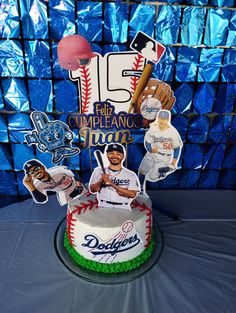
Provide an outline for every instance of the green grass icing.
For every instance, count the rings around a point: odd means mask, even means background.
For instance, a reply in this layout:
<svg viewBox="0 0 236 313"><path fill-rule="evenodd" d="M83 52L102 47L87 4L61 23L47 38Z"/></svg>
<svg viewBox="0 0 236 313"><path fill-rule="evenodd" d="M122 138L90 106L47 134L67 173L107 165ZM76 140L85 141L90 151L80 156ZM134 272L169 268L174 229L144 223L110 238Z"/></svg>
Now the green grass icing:
<svg viewBox="0 0 236 313"><path fill-rule="evenodd" d="M85 258L78 253L72 245L71 247L68 236L67 231L65 231L64 238L64 245L70 256L71 256L75 263L89 270L96 271L94 272L111 273L119 273L129 271L134 269L140 266L146 261L149 259L154 249L155 241L154 243L153 235L152 237L149 246L138 256L131 260L123 262L111 263L108 264L104 263L100 263L95 261L89 260Z"/></svg>

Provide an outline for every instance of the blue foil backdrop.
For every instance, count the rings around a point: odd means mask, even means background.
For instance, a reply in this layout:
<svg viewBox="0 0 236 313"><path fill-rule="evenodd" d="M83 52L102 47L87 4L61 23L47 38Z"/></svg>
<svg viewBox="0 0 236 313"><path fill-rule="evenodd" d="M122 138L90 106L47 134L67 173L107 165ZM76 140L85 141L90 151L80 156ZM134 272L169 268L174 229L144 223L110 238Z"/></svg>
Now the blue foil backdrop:
<svg viewBox="0 0 236 313"><path fill-rule="evenodd" d="M165 45L168 44L173 44L177 43L180 26L180 23L181 11L180 7L170 6L159 6L158 10L158 14L156 22L156 40L157 40Z"/></svg>
<svg viewBox="0 0 236 313"><path fill-rule="evenodd" d="M19 37L20 33L19 16L19 10L17 1L13 0L1 0L0 9L0 37L4 37L9 38Z"/></svg>
<svg viewBox="0 0 236 313"><path fill-rule="evenodd" d="M183 16L181 32L181 40L182 44L187 45L200 45L202 41L204 26L204 25L206 10L205 8L196 8L188 7L183 10Z"/></svg>

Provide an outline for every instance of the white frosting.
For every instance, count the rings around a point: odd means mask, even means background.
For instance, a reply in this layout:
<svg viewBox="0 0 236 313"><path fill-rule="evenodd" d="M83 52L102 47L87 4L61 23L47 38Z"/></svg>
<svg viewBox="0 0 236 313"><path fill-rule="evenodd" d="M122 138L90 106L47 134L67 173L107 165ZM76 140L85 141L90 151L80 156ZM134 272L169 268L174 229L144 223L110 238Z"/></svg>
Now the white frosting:
<svg viewBox="0 0 236 313"><path fill-rule="evenodd" d="M152 222L151 201L138 197L135 201L135 205L131 211L119 209L114 209L102 207L98 207L98 203L95 195L91 194L87 194L68 204L67 225L69 240L79 254L83 256L87 259L103 263L109 263L122 262L130 260L142 253L142 252L149 243L151 232Z"/></svg>

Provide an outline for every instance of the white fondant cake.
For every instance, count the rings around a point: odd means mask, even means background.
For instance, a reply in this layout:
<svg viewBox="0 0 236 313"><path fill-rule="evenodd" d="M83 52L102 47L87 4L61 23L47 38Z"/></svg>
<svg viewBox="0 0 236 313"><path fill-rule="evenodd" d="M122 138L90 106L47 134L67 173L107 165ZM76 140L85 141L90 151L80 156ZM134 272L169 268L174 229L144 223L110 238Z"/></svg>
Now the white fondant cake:
<svg viewBox="0 0 236 313"><path fill-rule="evenodd" d="M139 197L133 201L132 207L132 211L121 209L113 209L98 206L98 202L94 194L87 193L78 199L68 204L67 221L67 232L70 243L79 254L88 260L104 263L112 263L129 261L140 255L149 244L151 238L152 220L152 213L150 200Z"/></svg>

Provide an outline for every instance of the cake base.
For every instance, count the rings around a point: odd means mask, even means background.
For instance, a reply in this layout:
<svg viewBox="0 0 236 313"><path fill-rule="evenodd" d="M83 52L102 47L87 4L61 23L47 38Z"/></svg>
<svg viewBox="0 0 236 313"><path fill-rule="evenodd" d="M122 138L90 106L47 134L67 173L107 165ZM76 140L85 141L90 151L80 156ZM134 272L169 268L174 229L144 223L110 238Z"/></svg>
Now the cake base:
<svg viewBox="0 0 236 313"><path fill-rule="evenodd" d="M80 266L81 266L89 270L92 270L96 272L109 273L119 273L128 271L133 270L138 267L140 266L149 259L153 251L155 243L153 238L151 238L149 246L138 256L131 260L127 261L108 264L104 263L100 263L95 261L89 260L85 258L76 251L72 245L71 247L68 236L67 231L65 231L64 238L64 245L67 251L74 261L76 263Z"/></svg>
<svg viewBox="0 0 236 313"><path fill-rule="evenodd" d="M152 240L149 246L145 249L141 255L131 261L118 263L113 265L121 268L122 272L113 273L109 273L109 271L101 272L95 271L84 267L77 264L73 259L73 254L71 257L70 253L74 254L71 245L70 247L71 249L69 253L64 245L64 239L66 227L66 218L64 218L58 226L55 235L55 249L58 256L61 262L72 272L76 275L83 279L94 283L103 284L119 284L131 281L141 276L153 267L156 263L160 257L162 252L163 246L163 236L159 226L157 222L154 222L153 233ZM83 261L80 255L76 252L76 257ZM91 262L86 262L88 266L91 266ZM93 264L92 267L96 266L96 264ZM93 261L92 263L98 263Z"/></svg>

